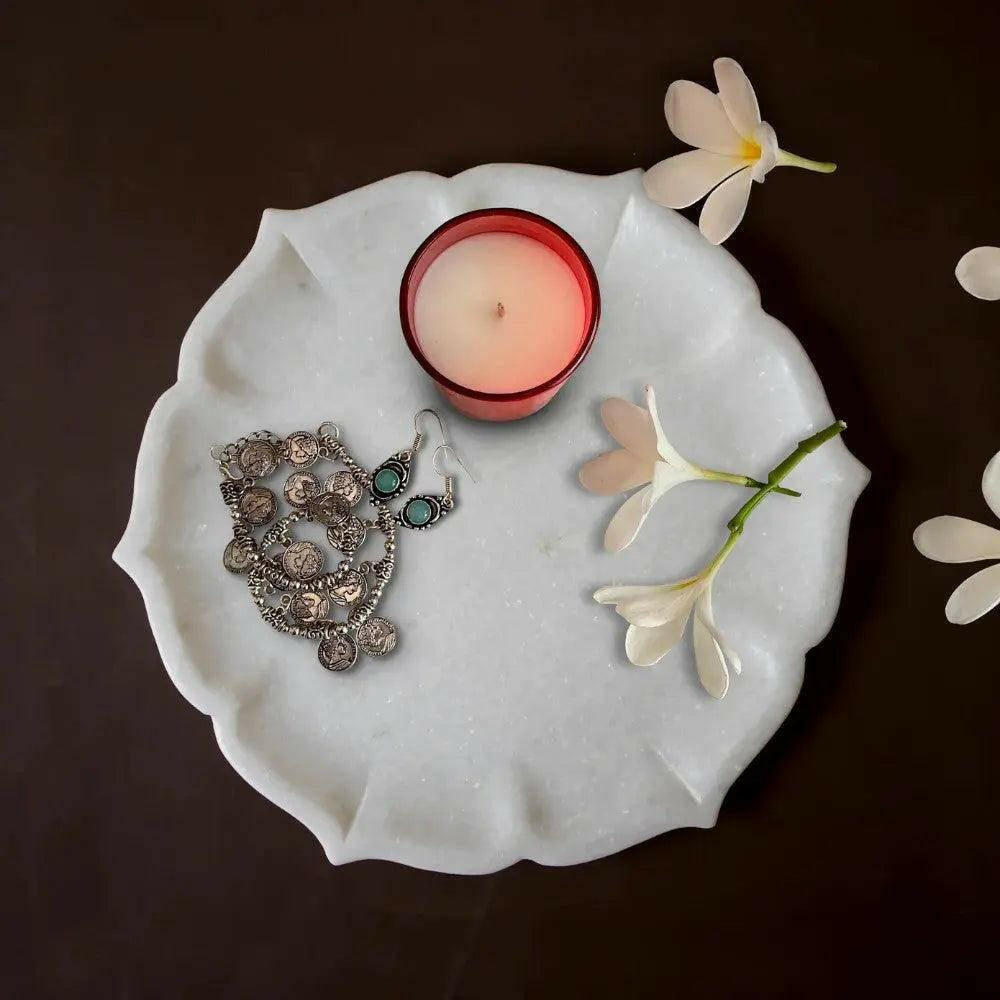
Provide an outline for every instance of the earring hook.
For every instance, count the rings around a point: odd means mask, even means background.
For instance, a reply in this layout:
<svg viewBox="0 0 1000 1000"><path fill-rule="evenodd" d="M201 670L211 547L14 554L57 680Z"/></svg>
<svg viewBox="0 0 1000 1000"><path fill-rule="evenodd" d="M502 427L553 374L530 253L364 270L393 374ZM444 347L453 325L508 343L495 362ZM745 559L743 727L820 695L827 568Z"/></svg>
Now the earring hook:
<svg viewBox="0 0 1000 1000"><path fill-rule="evenodd" d="M416 451L419 447L425 435L420 429L420 418L425 414L429 414L434 417L438 424L442 442L447 442L448 435L442 418L433 408L424 408L417 412L414 417L415 438L411 450Z"/></svg>
<svg viewBox="0 0 1000 1000"><path fill-rule="evenodd" d="M449 442L444 442L435 449L432 458L432 465L436 473L447 480L451 478L449 473L440 468L438 462L440 453L446 453L450 451L452 455L457 463L473 483L477 483L477 481L462 460L454 446Z"/></svg>

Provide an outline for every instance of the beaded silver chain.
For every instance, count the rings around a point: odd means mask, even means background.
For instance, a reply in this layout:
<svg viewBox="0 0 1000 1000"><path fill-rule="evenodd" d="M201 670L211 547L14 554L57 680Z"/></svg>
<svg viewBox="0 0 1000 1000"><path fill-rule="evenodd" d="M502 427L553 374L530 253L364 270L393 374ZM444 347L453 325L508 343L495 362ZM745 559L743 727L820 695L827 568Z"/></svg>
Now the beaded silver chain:
<svg viewBox="0 0 1000 1000"><path fill-rule="evenodd" d="M387 504L406 490L410 464L423 436L418 429L412 447L395 453L371 474L356 462L342 443L338 426L326 421L314 432L298 431L284 438L262 429L211 451L222 477L220 492L233 520L233 537L224 550L222 564L232 573L245 575L250 596L262 619L276 631L318 642L317 653L320 664L330 671L344 671L355 665L360 651L376 658L391 653L397 644L397 629L388 619L374 614L394 571L397 526L423 531L455 508L453 479L446 475L444 495L419 495L409 498L397 514ZM294 537L293 527L302 520L323 524L329 545L343 556L332 571L324 572L328 558L321 545ZM379 560L354 562L363 543L372 530L382 533L384 553ZM291 469L281 492L291 512L279 517L279 499L269 487L259 484L285 467ZM324 461L344 466L321 479L310 469ZM366 494L376 514L364 519L354 511ZM346 618L340 622L333 617L336 608L345 610ZM270 524L258 541L254 531ZM276 605L268 600L279 594Z"/></svg>

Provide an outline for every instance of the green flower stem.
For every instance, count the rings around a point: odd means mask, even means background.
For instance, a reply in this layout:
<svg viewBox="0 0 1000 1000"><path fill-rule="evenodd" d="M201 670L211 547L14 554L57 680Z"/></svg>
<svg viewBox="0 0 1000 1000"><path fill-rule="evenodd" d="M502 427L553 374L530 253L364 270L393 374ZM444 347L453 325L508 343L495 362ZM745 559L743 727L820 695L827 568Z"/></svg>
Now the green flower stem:
<svg viewBox="0 0 1000 1000"><path fill-rule="evenodd" d="M741 532L731 532L725 543L713 559L706 571L706 575L711 576L716 571L726 558L739 539Z"/></svg>
<svg viewBox="0 0 1000 1000"><path fill-rule="evenodd" d="M830 162L825 162L810 160L788 152L779 149L777 155L777 160L776 165L783 166L792 166L820 173L833 173L837 168L837 164Z"/></svg>
<svg viewBox="0 0 1000 1000"><path fill-rule="evenodd" d="M767 484L748 500L727 525L730 532L730 537L723 549L727 554L733 540L742 533L745 522L758 505L771 493L777 491L782 480L808 455L827 441L839 435L847 426L844 421L839 420L799 443L796 448L768 474Z"/></svg>
<svg viewBox="0 0 1000 1000"><path fill-rule="evenodd" d="M771 493L790 492L797 497L802 494L780 488L781 481L809 454L826 442L842 433L847 425L843 420L837 421L808 438L799 442L796 448L768 474L768 483L758 483L745 477L722 473L712 473L712 477L745 485L755 485L759 487L758 492L746 502L728 523L729 536L712 561L699 576L684 582L683 587L712 577L730 553L743 533L745 522L760 503Z"/></svg>
<svg viewBox="0 0 1000 1000"><path fill-rule="evenodd" d="M844 421L839 420L799 443L796 448L768 474L768 480L766 484L760 482L758 492L746 502L728 523L729 536L706 570L706 574L710 575L714 574L727 557L743 533L744 526L750 515L769 494L782 491L780 483L807 455L814 451L827 441L839 435L847 426Z"/></svg>
<svg viewBox="0 0 1000 1000"><path fill-rule="evenodd" d="M711 479L755 489L764 488L767 484L747 476L738 474L725 473L714 470L703 470ZM800 492L782 487L778 487L774 492L793 497L802 497Z"/></svg>

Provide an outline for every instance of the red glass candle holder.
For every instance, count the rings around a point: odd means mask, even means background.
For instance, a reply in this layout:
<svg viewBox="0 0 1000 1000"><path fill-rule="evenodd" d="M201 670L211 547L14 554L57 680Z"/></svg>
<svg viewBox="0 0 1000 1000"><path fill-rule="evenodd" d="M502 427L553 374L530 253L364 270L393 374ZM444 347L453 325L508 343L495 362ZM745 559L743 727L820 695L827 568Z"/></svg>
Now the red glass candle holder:
<svg viewBox="0 0 1000 1000"><path fill-rule="evenodd" d="M444 395L460 412L477 419L496 421L516 420L538 411L557 393L585 358L595 338L600 315L600 298L598 280L589 259L575 240L556 224L534 213L510 208L496 208L469 212L449 220L432 233L415 252L404 271L400 291L400 321L405 341L417 361L437 384ZM510 392L493 393L464 386L446 377L430 363L422 349L414 320L416 292L423 277L432 263L449 247L471 236L484 233L513 233L536 240L557 254L570 268L579 285L584 308L579 344L565 366L543 382Z"/></svg>

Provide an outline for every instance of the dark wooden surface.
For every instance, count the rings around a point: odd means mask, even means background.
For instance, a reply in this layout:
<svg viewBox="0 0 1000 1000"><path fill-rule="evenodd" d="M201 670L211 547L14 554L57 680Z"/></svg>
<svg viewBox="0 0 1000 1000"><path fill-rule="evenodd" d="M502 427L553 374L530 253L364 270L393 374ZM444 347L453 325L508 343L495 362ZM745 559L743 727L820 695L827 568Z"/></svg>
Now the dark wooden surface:
<svg viewBox="0 0 1000 1000"><path fill-rule="evenodd" d="M4 731L3 992L10 997L384 997L719 996L972 995L995 987L1000 612L963 629L944 622L944 600L968 569L923 561L909 539L919 520L946 511L988 520L978 477L1000 443L1000 308L965 296L951 275L958 257L971 246L1000 242L1000 134L996 69L1000 6L986 3L489 3L33 3L4 7L5 174L4 322L7 458ZM808 658L805 687L789 721L729 793L716 830L675 832L600 862L559 871L524 863L487 878L447 877L375 862L329 868L311 834L244 784L219 755L208 721L182 700L159 663L136 588L108 557L127 519L135 454L150 404L173 381L180 338L194 313L248 249L264 206L300 207L411 167L449 174L484 161L533 161L599 174L650 164L683 147L667 133L660 108L666 84L681 76L709 83L712 58L725 53L742 60L785 147L841 164L833 178L778 170L753 191L748 218L728 246L760 283L765 307L795 330L819 370L836 412L850 420L849 445L875 474L854 519L843 607L831 634Z"/></svg>

